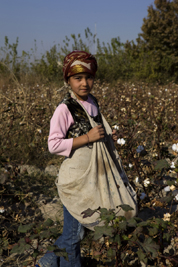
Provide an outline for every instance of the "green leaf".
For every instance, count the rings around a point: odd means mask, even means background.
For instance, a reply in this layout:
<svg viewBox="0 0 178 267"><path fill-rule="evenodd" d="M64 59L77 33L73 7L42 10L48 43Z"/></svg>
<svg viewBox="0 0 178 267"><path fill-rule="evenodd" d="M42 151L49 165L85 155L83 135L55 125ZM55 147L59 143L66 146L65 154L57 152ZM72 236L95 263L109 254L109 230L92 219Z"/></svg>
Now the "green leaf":
<svg viewBox="0 0 178 267"><path fill-rule="evenodd" d="M50 238L50 230L46 230L40 233L40 239L49 238Z"/></svg>
<svg viewBox="0 0 178 267"><path fill-rule="evenodd" d="M38 249L34 249L33 255L33 259L34 257L36 259L39 254L39 253Z"/></svg>
<svg viewBox="0 0 178 267"><path fill-rule="evenodd" d="M58 246L52 245L54 246L48 246L47 250L51 252L48 253L53 252L54 252L56 256L60 257L64 257L66 261L67 260L68 262L68 255L66 251L66 249L59 249Z"/></svg>
<svg viewBox="0 0 178 267"><path fill-rule="evenodd" d="M120 244L121 246L121 238L119 234L117 234L114 238L113 242L117 242L119 246Z"/></svg>
<svg viewBox="0 0 178 267"><path fill-rule="evenodd" d="M166 181L168 186L175 185L175 181L174 180L170 181L172 180L168 180Z"/></svg>
<svg viewBox="0 0 178 267"><path fill-rule="evenodd" d="M127 235L122 235L122 239L126 241L130 239L129 238Z"/></svg>
<svg viewBox="0 0 178 267"><path fill-rule="evenodd" d="M34 235L30 235L30 239L32 240L38 238L39 236L39 234L32 234Z"/></svg>
<svg viewBox="0 0 178 267"><path fill-rule="evenodd" d="M158 255L159 247L158 243L157 245L155 241L152 241L154 240L150 237L149 237L145 239L143 244L142 245L145 251L147 252L151 252L154 258L156 258Z"/></svg>
<svg viewBox="0 0 178 267"><path fill-rule="evenodd" d="M89 207L88 209L82 212L81 214L83 214L83 218L91 217L96 211L98 211L99 208L94 210L91 210Z"/></svg>
<svg viewBox="0 0 178 267"><path fill-rule="evenodd" d="M29 265L31 262L31 260L27 260L23 262L22 265L24 267L29 266Z"/></svg>
<svg viewBox="0 0 178 267"><path fill-rule="evenodd" d="M118 225L120 230L124 230L125 231L127 227L127 222L125 221L123 221L118 224L120 225Z"/></svg>
<svg viewBox="0 0 178 267"><path fill-rule="evenodd" d="M137 220L136 222L135 218L132 218L127 221L129 227L136 227L137 225Z"/></svg>
<svg viewBox="0 0 178 267"><path fill-rule="evenodd" d="M52 221L49 217L44 223L43 225L46 226L52 226L54 222L53 223L53 219Z"/></svg>
<svg viewBox="0 0 178 267"><path fill-rule="evenodd" d="M116 251L111 248L109 248L109 250L107 252L107 256L110 258L115 258L116 252Z"/></svg>
<svg viewBox="0 0 178 267"><path fill-rule="evenodd" d="M93 228L95 229L94 237L94 240L97 240L103 236L103 235L110 236L112 237L113 235L112 231L113 231L111 227L107 226L97 226Z"/></svg>
<svg viewBox="0 0 178 267"><path fill-rule="evenodd" d="M162 218L160 224L162 228L167 229L168 225L168 221L164 221Z"/></svg>
<svg viewBox="0 0 178 267"><path fill-rule="evenodd" d="M55 227L51 228L50 229L51 235L55 237L56 236L57 238L60 234L59 230Z"/></svg>
<svg viewBox="0 0 178 267"><path fill-rule="evenodd" d="M148 259L145 253L140 249L137 251L137 254L140 262L143 261L146 265L148 260Z"/></svg>
<svg viewBox="0 0 178 267"><path fill-rule="evenodd" d="M168 233L164 233L163 235L163 239L165 239L168 243L170 241L171 237L172 236Z"/></svg>
<svg viewBox="0 0 178 267"><path fill-rule="evenodd" d="M156 228L150 228L149 231L149 235L152 236L156 235L158 233L158 229Z"/></svg>
<svg viewBox="0 0 178 267"><path fill-rule="evenodd" d="M141 226L147 226L151 223L150 222L144 221L139 223L138 224L139 228Z"/></svg>
<svg viewBox="0 0 178 267"><path fill-rule="evenodd" d="M160 201L163 202L169 203L170 202L173 200L174 196L170 195L168 195L168 196L160 198Z"/></svg>
<svg viewBox="0 0 178 267"><path fill-rule="evenodd" d="M125 252L121 252L121 260L124 261L126 257L127 257Z"/></svg>
<svg viewBox="0 0 178 267"><path fill-rule="evenodd" d="M47 247L48 251L53 251L58 248L56 245L52 245Z"/></svg>
<svg viewBox="0 0 178 267"><path fill-rule="evenodd" d="M32 224L24 225L20 225L18 228L18 232L22 233L26 233L33 228L34 224L35 223L30 223Z"/></svg>
<svg viewBox="0 0 178 267"><path fill-rule="evenodd" d="M25 252L27 250L31 248L32 247L28 244L25 244L21 243L20 245L18 244L13 247L10 253L12 254L13 253L21 254Z"/></svg>
<svg viewBox="0 0 178 267"><path fill-rule="evenodd" d="M137 226L137 228L135 230L135 235L136 235L143 232L143 227L139 226Z"/></svg>
<svg viewBox="0 0 178 267"><path fill-rule="evenodd" d="M168 169L169 168L169 164L168 163L165 159L162 159L156 162L156 166L153 168L156 170L162 170L164 168Z"/></svg>
<svg viewBox="0 0 178 267"><path fill-rule="evenodd" d="M109 213L109 212L110 211L105 208L100 208L99 210L101 214L101 215L105 215Z"/></svg>
<svg viewBox="0 0 178 267"><path fill-rule="evenodd" d="M111 221L115 218L115 215L114 210L108 210L104 208L101 208L100 211L100 219L105 221L109 223Z"/></svg>
<svg viewBox="0 0 178 267"><path fill-rule="evenodd" d="M132 207L126 204L122 204L122 205L117 206L120 207L126 212L131 211L129 210L134 210Z"/></svg>
<svg viewBox="0 0 178 267"><path fill-rule="evenodd" d="M69 258L68 260L68 254L65 250L61 249L57 248L59 249L56 249L52 252L54 252L56 256L60 257L64 257L66 261L67 260L68 262Z"/></svg>
<svg viewBox="0 0 178 267"><path fill-rule="evenodd" d="M138 217L134 217L134 221L135 220L138 222L142 222L142 219Z"/></svg>
<svg viewBox="0 0 178 267"><path fill-rule="evenodd" d="M163 220L160 218L156 218L155 221L157 224L161 224Z"/></svg>
<svg viewBox="0 0 178 267"><path fill-rule="evenodd" d="M111 126L117 125L118 123L118 121L112 121L111 124Z"/></svg>

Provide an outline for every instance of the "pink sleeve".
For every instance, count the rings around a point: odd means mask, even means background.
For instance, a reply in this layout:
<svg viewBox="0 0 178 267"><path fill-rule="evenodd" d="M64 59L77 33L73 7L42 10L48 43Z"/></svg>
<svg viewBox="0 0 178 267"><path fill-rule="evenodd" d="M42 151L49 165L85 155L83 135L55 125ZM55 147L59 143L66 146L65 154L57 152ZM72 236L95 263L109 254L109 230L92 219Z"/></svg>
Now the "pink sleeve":
<svg viewBox="0 0 178 267"><path fill-rule="evenodd" d="M67 139L65 139L67 132L69 128L74 122L73 118L66 105L64 104L60 104L56 109L50 122L50 130L48 140L48 146L50 153L65 156L69 156L71 152L73 143L73 138Z"/></svg>

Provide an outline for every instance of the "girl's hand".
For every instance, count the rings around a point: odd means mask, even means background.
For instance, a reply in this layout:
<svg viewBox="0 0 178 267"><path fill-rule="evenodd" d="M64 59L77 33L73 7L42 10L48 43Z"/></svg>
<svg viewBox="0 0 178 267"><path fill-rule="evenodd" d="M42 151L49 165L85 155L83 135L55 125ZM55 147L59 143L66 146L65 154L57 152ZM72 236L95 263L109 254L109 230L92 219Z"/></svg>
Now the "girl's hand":
<svg viewBox="0 0 178 267"><path fill-rule="evenodd" d="M88 144L88 142L94 142L99 140L103 138L104 138L105 134L105 133L104 129L102 125L99 125L91 129L88 133L78 137L73 138L73 140L72 149L76 149L82 147L84 145Z"/></svg>
<svg viewBox="0 0 178 267"><path fill-rule="evenodd" d="M99 140L103 138L104 138L105 134L105 133L104 129L102 125L97 125L97 126L91 129L87 134L89 138L89 142L94 142Z"/></svg>
<svg viewBox="0 0 178 267"><path fill-rule="evenodd" d="M117 135L117 131L115 130L113 130L112 133L112 137L113 141L117 141L118 137Z"/></svg>

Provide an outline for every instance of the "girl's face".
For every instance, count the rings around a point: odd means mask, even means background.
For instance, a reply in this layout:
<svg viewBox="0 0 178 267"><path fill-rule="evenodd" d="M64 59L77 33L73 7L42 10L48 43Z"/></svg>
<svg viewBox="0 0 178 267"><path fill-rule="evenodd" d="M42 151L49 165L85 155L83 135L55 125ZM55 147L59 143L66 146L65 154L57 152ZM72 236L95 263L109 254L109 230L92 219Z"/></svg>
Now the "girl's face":
<svg viewBox="0 0 178 267"><path fill-rule="evenodd" d="M94 82L94 78L91 74L87 73L79 73L74 75L69 78L68 83L71 87L72 91L73 91L77 98L77 99L85 101L87 100L88 96L92 89Z"/></svg>

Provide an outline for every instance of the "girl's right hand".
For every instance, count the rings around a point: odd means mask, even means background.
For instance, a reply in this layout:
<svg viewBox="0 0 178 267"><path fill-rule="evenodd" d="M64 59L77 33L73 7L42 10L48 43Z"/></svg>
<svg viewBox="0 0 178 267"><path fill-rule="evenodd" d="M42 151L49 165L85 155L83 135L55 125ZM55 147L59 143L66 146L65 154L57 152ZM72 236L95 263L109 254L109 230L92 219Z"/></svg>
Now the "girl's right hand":
<svg viewBox="0 0 178 267"><path fill-rule="evenodd" d="M89 142L94 142L99 140L105 137L105 133L104 129L102 125L97 125L97 126L91 129L87 134L89 138Z"/></svg>

